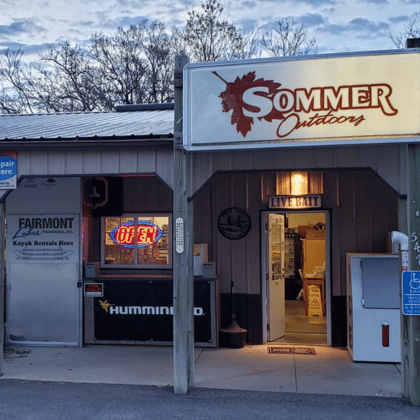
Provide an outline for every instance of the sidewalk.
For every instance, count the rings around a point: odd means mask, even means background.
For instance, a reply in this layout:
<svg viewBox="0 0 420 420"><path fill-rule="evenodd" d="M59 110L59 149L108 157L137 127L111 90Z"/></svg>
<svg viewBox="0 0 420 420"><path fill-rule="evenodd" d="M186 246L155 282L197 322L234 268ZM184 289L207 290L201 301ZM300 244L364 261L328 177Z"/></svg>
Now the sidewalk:
<svg viewBox="0 0 420 420"><path fill-rule="evenodd" d="M371 396L401 397L402 383L399 364L353 362L347 350L318 346L313 346L317 354L269 354L267 345L255 345L237 349L195 349L195 369L194 373L195 387L202 388L324 394ZM80 348L16 347L6 349L3 367L4 374L0 379L17 379L66 382L167 386L173 386L172 347L136 346L89 346Z"/></svg>

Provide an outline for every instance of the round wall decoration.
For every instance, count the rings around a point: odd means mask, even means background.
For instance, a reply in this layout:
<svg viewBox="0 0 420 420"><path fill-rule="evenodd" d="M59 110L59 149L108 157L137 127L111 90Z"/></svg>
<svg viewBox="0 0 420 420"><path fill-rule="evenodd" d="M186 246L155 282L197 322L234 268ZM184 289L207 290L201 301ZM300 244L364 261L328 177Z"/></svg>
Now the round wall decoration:
<svg viewBox="0 0 420 420"><path fill-rule="evenodd" d="M251 219L249 215L243 210L234 206L223 211L220 215L218 219L218 228L221 234L225 237L229 239L234 240L241 239L247 235L251 228Z"/></svg>

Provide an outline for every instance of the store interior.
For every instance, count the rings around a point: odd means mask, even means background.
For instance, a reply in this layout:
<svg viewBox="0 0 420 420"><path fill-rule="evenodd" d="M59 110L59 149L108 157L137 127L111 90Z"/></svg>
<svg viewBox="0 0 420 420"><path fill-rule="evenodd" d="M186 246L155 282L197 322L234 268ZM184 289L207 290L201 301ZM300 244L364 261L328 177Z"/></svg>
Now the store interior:
<svg viewBox="0 0 420 420"><path fill-rule="evenodd" d="M284 336L275 340L276 343L322 345L327 344L327 326L325 312L326 307L325 298L325 223L325 213L317 212L301 212L297 213L286 213L284 254L285 284L285 296L286 332Z"/></svg>

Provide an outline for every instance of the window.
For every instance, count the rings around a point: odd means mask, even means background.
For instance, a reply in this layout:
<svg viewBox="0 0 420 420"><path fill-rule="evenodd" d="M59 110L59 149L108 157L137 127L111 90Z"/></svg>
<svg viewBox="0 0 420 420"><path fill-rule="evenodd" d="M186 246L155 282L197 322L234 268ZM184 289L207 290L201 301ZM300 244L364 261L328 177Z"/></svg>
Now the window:
<svg viewBox="0 0 420 420"><path fill-rule="evenodd" d="M144 268L169 268L172 266L171 251L171 244L172 240L171 229L171 217L167 214L160 215L128 215L120 217L102 217L103 246L102 261L102 267L121 267Z"/></svg>

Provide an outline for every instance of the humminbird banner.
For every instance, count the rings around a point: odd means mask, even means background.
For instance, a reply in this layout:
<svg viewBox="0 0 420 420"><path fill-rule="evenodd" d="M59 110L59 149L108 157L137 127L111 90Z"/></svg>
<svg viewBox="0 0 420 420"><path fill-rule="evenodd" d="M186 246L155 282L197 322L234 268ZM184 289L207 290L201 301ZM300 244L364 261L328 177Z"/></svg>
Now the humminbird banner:
<svg viewBox="0 0 420 420"><path fill-rule="evenodd" d="M103 297L94 298L94 324L96 340L119 341L142 341L171 342L173 338L173 280L152 280L148 279L128 280L100 280L104 283ZM211 322L210 283L206 281L194 281L194 332L195 342L210 343L212 338L211 333Z"/></svg>
<svg viewBox="0 0 420 420"><path fill-rule="evenodd" d="M420 70L420 56L419 52L398 51L371 54L317 56L303 59L266 59L221 63L188 64L184 71L184 148L189 151L313 145L351 144L404 141L405 137L417 137L420 131L420 88L418 75Z"/></svg>

